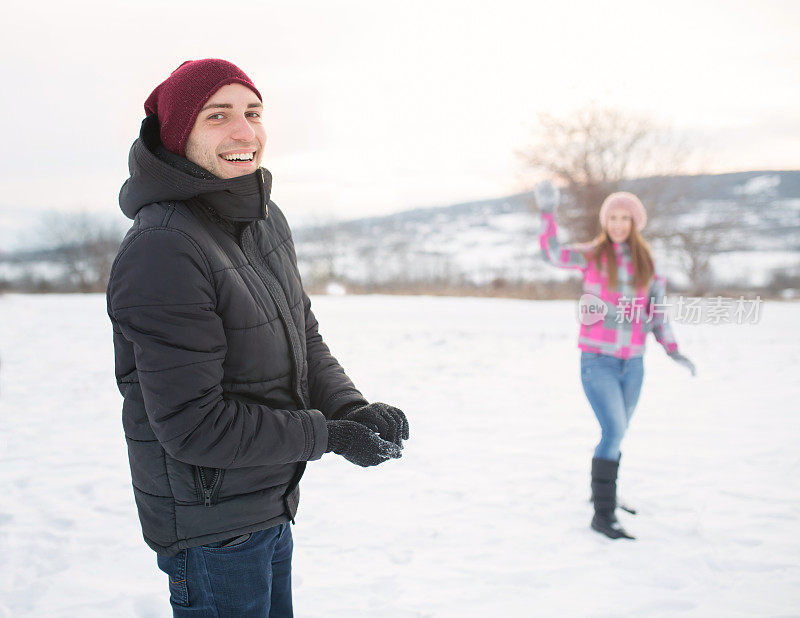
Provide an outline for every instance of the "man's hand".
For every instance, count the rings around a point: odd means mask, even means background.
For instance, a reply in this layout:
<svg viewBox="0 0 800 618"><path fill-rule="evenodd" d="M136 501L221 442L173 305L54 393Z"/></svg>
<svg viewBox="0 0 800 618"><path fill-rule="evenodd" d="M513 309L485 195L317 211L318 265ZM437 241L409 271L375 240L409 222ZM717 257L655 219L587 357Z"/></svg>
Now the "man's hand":
<svg viewBox="0 0 800 618"><path fill-rule="evenodd" d="M405 414L397 408L381 402L376 402L369 404L352 408L340 417L344 420L349 420L357 422L378 433L381 438L402 447L401 441L409 439L409 425Z"/></svg>
<svg viewBox="0 0 800 618"><path fill-rule="evenodd" d="M554 212L559 203L560 193L552 184L548 179L539 183L534 188L537 205L542 212Z"/></svg>
<svg viewBox="0 0 800 618"><path fill-rule="evenodd" d="M687 368L691 373L693 377L696 375L696 369L694 364L687 358L681 354L677 351L668 353L668 356L681 365Z"/></svg>
<svg viewBox="0 0 800 618"><path fill-rule="evenodd" d="M351 420L337 420L335 421L327 421L328 435L328 443L326 452L335 452L355 464L364 467L375 466L389 459L401 457L401 447L397 444L383 439L376 433L366 426Z"/></svg>

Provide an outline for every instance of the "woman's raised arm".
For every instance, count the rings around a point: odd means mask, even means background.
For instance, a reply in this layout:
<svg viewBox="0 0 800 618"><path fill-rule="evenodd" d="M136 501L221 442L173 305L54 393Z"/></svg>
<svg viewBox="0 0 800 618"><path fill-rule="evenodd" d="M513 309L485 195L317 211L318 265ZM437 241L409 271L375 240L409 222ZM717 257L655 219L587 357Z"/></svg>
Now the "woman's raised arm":
<svg viewBox="0 0 800 618"><path fill-rule="evenodd" d="M584 272L588 266L585 254L573 245L561 245L557 237L557 226L555 222L555 211L559 201L559 192L548 180L536 185L535 190L536 200L541 213L542 227L539 238L542 254L545 260L555 266L563 268L576 269Z"/></svg>

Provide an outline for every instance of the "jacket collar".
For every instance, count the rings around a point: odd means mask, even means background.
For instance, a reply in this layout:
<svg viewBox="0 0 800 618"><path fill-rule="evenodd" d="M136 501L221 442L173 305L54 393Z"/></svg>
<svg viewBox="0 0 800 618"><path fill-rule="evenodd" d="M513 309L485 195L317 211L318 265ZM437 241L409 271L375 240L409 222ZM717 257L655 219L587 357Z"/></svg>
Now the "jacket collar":
<svg viewBox="0 0 800 618"><path fill-rule="evenodd" d="M139 137L132 146L129 156L130 177L125 181L120 192L120 207L125 215L133 219L141 208L151 203L162 201L185 201L195 198L223 218L233 222L246 222L264 219L268 216L268 205L272 181L271 173L263 167L250 174L230 179L221 179L185 158L166 150L160 141L158 121L156 115L150 115L143 122Z"/></svg>

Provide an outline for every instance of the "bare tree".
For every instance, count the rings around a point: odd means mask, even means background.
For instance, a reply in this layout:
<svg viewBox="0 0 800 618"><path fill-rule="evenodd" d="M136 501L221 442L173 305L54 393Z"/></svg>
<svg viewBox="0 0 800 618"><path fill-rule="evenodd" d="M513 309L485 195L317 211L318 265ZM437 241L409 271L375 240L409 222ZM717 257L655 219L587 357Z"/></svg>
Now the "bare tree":
<svg viewBox="0 0 800 618"><path fill-rule="evenodd" d="M599 210L603 200L609 193L623 189L630 179L646 176L671 175L679 172L688 155L687 146L678 141L667 127L646 116L590 105L567 117L559 117L545 113L539 114L536 140L534 144L519 154L533 171L545 174L561 186L569 199L558 212L564 226L577 237L586 238L595 236L600 231L598 219ZM648 204L652 204L658 193L658 183L649 184Z"/></svg>
<svg viewBox="0 0 800 618"><path fill-rule="evenodd" d="M532 146L519 153L531 171L547 176L560 185L567 198L559 210L559 220L574 240L589 240L600 232L599 211L605 197L616 190L631 190L639 196L648 207L648 239L655 245L676 255L691 279L696 291L706 291L711 283L710 260L736 222L721 217L699 222L691 216L696 205L685 191L676 190L674 176L685 173L692 151L686 141L681 139L666 125L646 116L590 105L567 117L539 113L536 140Z"/></svg>
<svg viewBox="0 0 800 618"><path fill-rule="evenodd" d="M38 238L48 249L53 261L63 266L67 287L80 292L102 292L106 289L111 267L123 236L122 226L119 222L101 214L84 212L49 213L42 217Z"/></svg>

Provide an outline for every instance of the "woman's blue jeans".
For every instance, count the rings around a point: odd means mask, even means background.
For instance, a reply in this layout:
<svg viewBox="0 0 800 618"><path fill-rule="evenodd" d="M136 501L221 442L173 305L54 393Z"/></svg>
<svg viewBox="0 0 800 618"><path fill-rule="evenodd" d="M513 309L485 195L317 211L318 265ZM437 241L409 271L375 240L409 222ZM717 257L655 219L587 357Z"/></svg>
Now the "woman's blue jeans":
<svg viewBox="0 0 800 618"><path fill-rule="evenodd" d="M595 450L594 457L615 461L620 457L620 446L638 401L643 380L643 360L641 356L624 359L598 353L581 351L581 379L584 391L601 427L601 438Z"/></svg>
<svg viewBox="0 0 800 618"><path fill-rule="evenodd" d="M286 523L226 541L186 549L171 557L157 556L158 567L169 576L170 601L174 617L265 618L289 618L293 616L291 592L291 563L293 544L290 526Z"/></svg>

